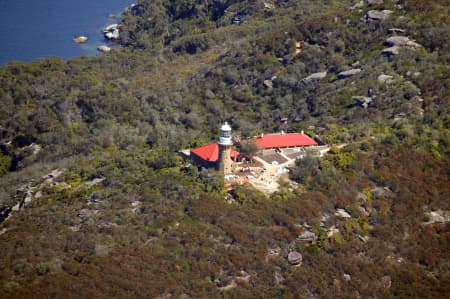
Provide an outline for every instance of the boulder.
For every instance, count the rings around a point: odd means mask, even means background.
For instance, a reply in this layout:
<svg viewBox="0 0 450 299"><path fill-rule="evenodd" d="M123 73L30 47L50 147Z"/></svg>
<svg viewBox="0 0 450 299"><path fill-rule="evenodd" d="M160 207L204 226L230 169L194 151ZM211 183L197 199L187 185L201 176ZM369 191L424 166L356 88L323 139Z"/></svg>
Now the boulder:
<svg viewBox="0 0 450 299"><path fill-rule="evenodd" d="M307 84L318 81L325 78L327 76L327 72L326 71L322 72L314 73L306 77L301 80L302 83Z"/></svg>
<svg viewBox="0 0 450 299"><path fill-rule="evenodd" d="M405 29L395 28L390 28L389 30L388 28L388 33L393 34L405 34L406 32L406 30Z"/></svg>
<svg viewBox="0 0 450 299"><path fill-rule="evenodd" d="M264 81L263 83L266 88L271 89L273 88L273 84L272 80L264 80Z"/></svg>
<svg viewBox="0 0 450 299"><path fill-rule="evenodd" d="M389 56L398 55L399 53L399 47L397 46L391 46L393 47L386 48L382 50L382 54L385 55Z"/></svg>
<svg viewBox="0 0 450 299"><path fill-rule="evenodd" d="M356 100L356 104L357 104L366 109L373 100L373 98L372 97L360 96L353 96L352 99Z"/></svg>
<svg viewBox="0 0 450 299"><path fill-rule="evenodd" d="M281 252L281 248L279 247L275 248L269 248L268 251L268 256L278 256Z"/></svg>
<svg viewBox="0 0 450 299"><path fill-rule="evenodd" d="M84 36L79 36L75 38L72 40L76 43L86 43L88 41L88 37Z"/></svg>
<svg viewBox="0 0 450 299"><path fill-rule="evenodd" d="M366 18L368 21L375 20L386 20L393 12L394 11L388 10L381 10L383 11L377 10L371 10L366 13Z"/></svg>
<svg viewBox="0 0 450 299"><path fill-rule="evenodd" d="M299 241L308 242L314 242L316 239L316 234L310 231L305 231L297 237L298 242Z"/></svg>
<svg viewBox="0 0 450 299"><path fill-rule="evenodd" d="M409 40L409 38L405 36L393 36L386 39L385 43L390 46L403 46L407 44Z"/></svg>
<svg viewBox="0 0 450 299"><path fill-rule="evenodd" d="M329 237L329 238L333 236L338 233L339 233L339 229L336 228L335 225L331 226L327 231L327 237Z"/></svg>
<svg viewBox="0 0 450 299"><path fill-rule="evenodd" d="M103 32L105 37L105 38L110 39L118 39L119 37L119 25L117 24L111 24L104 28Z"/></svg>
<svg viewBox="0 0 450 299"><path fill-rule="evenodd" d="M288 262L292 265L301 266L302 262L302 256L299 252L295 251L290 251L288 255Z"/></svg>
<svg viewBox="0 0 450 299"><path fill-rule="evenodd" d="M344 281L348 281L347 282L351 280L351 275L350 275L346 273L344 273L343 276Z"/></svg>
<svg viewBox="0 0 450 299"><path fill-rule="evenodd" d="M422 46L413 40L410 40L408 37L404 36L393 36L386 39L385 43L390 46L405 46L413 48L417 48L422 47Z"/></svg>
<svg viewBox="0 0 450 299"><path fill-rule="evenodd" d="M414 48L418 48L422 47L422 45L412 40L409 40L406 45L408 47Z"/></svg>
<svg viewBox="0 0 450 299"><path fill-rule="evenodd" d="M389 84L393 82L393 76L389 75L382 74L380 75L379 75L377 79L378 83L382 84L387 83L385 84Z"/></svg>
<svg viewBox="0 0 450 299"><path fill-rule="evenodd" d="M335 213L336 216L344 218L351 218L351 216L348 212L343 209L337 209Z"/></svg>
<svg viewBox="0 0 450 299"><path fill-rule="evenodd" d="M97 50L104 53L107 53L111 51L111 48L105 45L101 45L97 47Z"/></svg>
<svg viewBox="0 0 450 299"><path fill-rule="evenodd" d="M361 72L361 69L357 68L356 69L352 69L338 73L338 77L339 79L343 79L346 78L351 77Z"/></svg>
<svg viewBox="0 0 450 299"><path fill-rule="evenodd" d="M368 7L369 6L383 4L384 2L384 0L367 0Z"/></svg>
<svg viewBox="0 0 450 299"><path fill-rule="evenodd" d="M370 214L364 206L360 205L358 208L358 210L361 214L361 215L366 217L370 216Z"/></svg>
<svg viewBox="0 0 450 299"><path fill-rule="evenodd" d="M106 38L111 40L118 39L120 35L119 34L119 30L117 29L114 30L109 32L104 33Z"/></svg>
<svg viewBox="0 0 450 299"><path fill-rule="evenodd" d="M378 186L376 187L375 187L371 190L373 198L375 199L382 198L391 197L392 195L392 191L387 187L382 187Z"/></svg>
<svg viewBox="0 0 450 299"><path fill-rule="evenodd" d="M362 0L358 2L353 5L354 6L349 7L349 10L354 10L358 8L362 8L364 5L364 1Z"/></svg>
<svg viewBox="0 0 450 299"><path fill-rule="evenodd" d="M450 212L448 211L436 210L438 211L431 211L425 214L429 220L426 222L423 223L425 224L444 223L449 222L450 220Z"/></svg>

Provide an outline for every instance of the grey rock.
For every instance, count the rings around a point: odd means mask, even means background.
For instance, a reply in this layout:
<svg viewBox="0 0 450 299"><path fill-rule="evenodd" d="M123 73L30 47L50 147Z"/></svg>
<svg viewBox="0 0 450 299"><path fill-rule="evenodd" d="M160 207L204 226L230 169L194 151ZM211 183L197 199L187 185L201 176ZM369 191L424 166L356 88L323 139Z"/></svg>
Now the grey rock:
<svg viewBox="0 0 450 299"><path fill-rule="evenodd" d="M264 80L264 81L263 83L266 88L271 89L273 88L273 84L272 80Z"/></svg>
<svg viewBox="0 0 450 299"><path fill-rule="evenodd" d="M268 256L278 256L281 252L281 248L279 247L275 248L272 248L268 249Z"/></svg>
<svg viewBox="0 0 450 299"><path fill-rule="evenodd" d="M379 75L377 79L378 83L383 84L385 83L388 84L393 82L393 76L389 75L388 75L383 74Z"/></svg>
<svg viewBox="0 0 450 299"><path fill-rule="evenodd" d="M349 7L349 10L353 10L358 8L362 8L364 5L364 1L362 0L358 2L353 5L354 6Z"/></svg>
<svg viewBox="0 0 450 299"><path fill-rule="evenodd" d="M330 227L327 231L327 237L329 237L329 238L333 236L338 233L339 233L339 229L335 227L337 226L334 225Z"/></svg>
<svg viewBox="0 0 450 299"><path fill-rule="evenodd" d="M111 51L111 48L105 45L101 45L97 47L97 50L104 53L107 53Z"/></svg>
<svg viewBox="0 0 450 299"><path fill-rule="evenodd" d="M318 81L325 78L327 76L327 72L325 71L323 72L314 73L302 79L301 82L307 84Z"/></svg>
<svg viewBox="0 0 450 299"><path fill-rule="evenodd" d="M371 190L373 198L375 199L379 198L383 198L392 196L392 192L389 188L385 187L376 187Z"/></svg>
<svg viewBox="0 0 450 299"><path fill-rule="evenodd" d="M373 98L372 97L358 96L353 96L352 99L356 100L356 103L362 107L366 109L373 100Z"/></svg>
<svg viewBox="0 0 450 299"><path fill-rule="evenodd" d="M351 216L348 212L343 209L337 209L335 213L336 216L344 218L351 218Z"/></svg>
<svg viewBox="0 0 450 299"><path fill-rule="evenodd" d="M370 214L365 207L361 205L361 206L358 207L358 209L361 214L362 215L366 217L370 216Z"/></svg>
<svg viewBox="0 0 450 299"><path fill-rule="evenodd" d="M344 281L350 281L351 279L351 275L350 275L346 273L344 273L343 276Z"/></svg>
<svg viewBox="0 0 450 299"><path fill-rule="evenodd" d="M382 50L382 54L389 56L396 55L400 54L399 53L399 47L397 46L391 46L393 47L386 48Z"/></svg>
<svg viewBox="0 0 450 299"><path fill-rule="evenodd" d="M370 6L374 5L383 4L384 2L384 0L367 0L367 4Z"/></svg>
<svg viewBox="0 0 450 299"><path fill-rule="evenodd" d="M302 263L302 256L299 252L295 251L290 251L288 255L288 262L292 265L300 266Z"/></svg>
<svg viewBox="0 0 450 299"><path fill-rule="evenodd" d="M419 44L413 40L410 40L409 37L403 36L393 36L386 39L385 43L390 46L404 46L414 48L419 48L423 46Z"/></svg>
<svg viewBox="0 0 450 299"><path fill-rule="evenodd" d="M297 237L298 242L299 241L308 242L312 242L316 240L316 234L310 231L305 231Z"/></svg>
<svg viewBox="0 0 450 299"><path fill-rule="evenodd" d="M366 15L366 19L370 21L371 20L386 20L393 12L394 11L388 10L381 10L383 11L375 10L369 10Z"/></svg>
<svg viewBox="0 0 450 299"><path fill-rule="evenodd" d="M341 79L347 78L355 75L361 72L362 70L358 68L354 69L352 69L338 73L338 78Z"/></svg>
<svg viewBox="0 0 450 299"><path fill-rule="evenodd" d="M405 34L406 32L406 30L405 29L397 28L390 28L389 30L388 28L388 33L393 34Z"/></svg>
<svg viewBox="0 0 450 299"><path fill-rule="evenodd" d="M449 222L450 220L450 211L446 211L438 210L436 211L431 211L425 214L429 219L429 221L423 223L425 224L444 223Z"/></svg>
<svg viewBox="0 0 450 299"><path fill-rule="evenodd" d="M403 46L407 44L409 40L409 38L405 36L393 36L386 39L385 43L390 46Z"/></svg>
<svg viewBox="0 0 450 299"><path fill-rule="evenodd" d="M414 48L419 48L423 47L422 45L412 40L409 40L406 45L407 47Z"/></svg>

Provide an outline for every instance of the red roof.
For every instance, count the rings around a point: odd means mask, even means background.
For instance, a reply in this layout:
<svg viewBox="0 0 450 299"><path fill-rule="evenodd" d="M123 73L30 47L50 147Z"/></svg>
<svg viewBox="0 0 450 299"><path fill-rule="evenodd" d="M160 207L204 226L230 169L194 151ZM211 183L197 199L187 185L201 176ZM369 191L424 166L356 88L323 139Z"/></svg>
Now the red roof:
<svg viewBox="0 0 450 299"><path fill-rule="evenodd" d="M316 141L315 141L306 134L294 133L281 133L279 134L271 134L255 137L254 140L259 148L263 149L274 148L292 147L301 146L305 146L318 145Z"/></svg>
<svg viewBox="0 0 450 299"><path fill-rule="evenodd" d="M210 144L192 149L191 152L204 160L209 161L215 162L218 160L219 154L219 147L218 143L212 143ZM231 156L232 158L236 158L240 153L233 149L231 149Z"/></svg>

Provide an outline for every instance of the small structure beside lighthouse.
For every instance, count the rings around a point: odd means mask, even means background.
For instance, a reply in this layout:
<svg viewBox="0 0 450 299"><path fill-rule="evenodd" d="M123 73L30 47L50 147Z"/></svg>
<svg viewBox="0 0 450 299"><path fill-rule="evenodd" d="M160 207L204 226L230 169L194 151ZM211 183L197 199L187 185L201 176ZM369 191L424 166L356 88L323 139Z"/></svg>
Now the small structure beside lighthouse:
<svg viewBox="0 0 450 299"><path fill-rule="evenodd" d="M219 155L216 168L217 170L225 175L232 173L232 161L231 159L232 147L231 128L226 121L220 128L219 143L218 141L219 149Z"/></svg>

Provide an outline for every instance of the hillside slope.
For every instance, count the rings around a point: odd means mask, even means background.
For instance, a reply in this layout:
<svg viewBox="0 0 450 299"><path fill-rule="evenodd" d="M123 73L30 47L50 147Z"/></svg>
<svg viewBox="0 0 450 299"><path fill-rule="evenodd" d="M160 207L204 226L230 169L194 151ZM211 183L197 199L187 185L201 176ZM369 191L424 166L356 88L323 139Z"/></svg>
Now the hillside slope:
<svg viewBox="0 0 450 299"><path fill-rule="evenodd" d="M449 8L445 1L357 1L335 0L325 1L141 0L121 21L121 46L104 57L82 57L65 61L56 57L29 63L11 63L0 69L0 248L0 298L58 297L207 298L327 298L372 297L445 298L449 292L449 141ZM299 160L280 190L269 196L247 186L237 186L230 195L223 188L223 178L213 170L202 170L186 164L176 155L179 149L201 145L215 139L222 121L229 121L235 134L242 138L266 132L303 130L331 144L347 143L342 149L333 148L323 159L310 158ZM287 259L291 251L301 252L303 260L301 267L292 266Z"/></svg>

